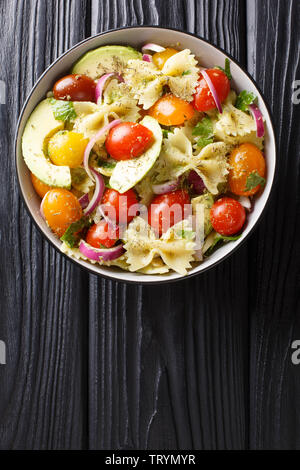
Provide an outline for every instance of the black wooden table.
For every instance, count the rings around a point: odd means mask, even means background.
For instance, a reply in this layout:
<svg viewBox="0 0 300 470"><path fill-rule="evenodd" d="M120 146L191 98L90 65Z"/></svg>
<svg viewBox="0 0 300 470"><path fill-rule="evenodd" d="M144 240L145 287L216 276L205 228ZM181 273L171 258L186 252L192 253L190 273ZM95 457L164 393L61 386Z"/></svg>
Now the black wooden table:
<svg viewBox="0 0 300 470"><path fill-rule="evenodd" d="M0 0L0 92L1 168L0 174L1 260L0 340L6 344L6 365L0 364L0 449L229 449L300 449L300 415L298 404L300 392L300 367L291 361L293 341L300 340L300 307L299 303L300 259L300 163L299 148L300 93L294 95L293 82L300 79L299 60L299 42L300 0ZM266 214L253 235L233 256L212 270L189 280L161 287L130 285L107 280L88 274L60 255L44 240L32 223L19 196L14 165L13 140L20 109L33 84L48 65L65 50L86 37L111 28L140 24L174 27L197 34L224 48L244 65L262 88L274 114L279 146L277 182Z"/></svg>

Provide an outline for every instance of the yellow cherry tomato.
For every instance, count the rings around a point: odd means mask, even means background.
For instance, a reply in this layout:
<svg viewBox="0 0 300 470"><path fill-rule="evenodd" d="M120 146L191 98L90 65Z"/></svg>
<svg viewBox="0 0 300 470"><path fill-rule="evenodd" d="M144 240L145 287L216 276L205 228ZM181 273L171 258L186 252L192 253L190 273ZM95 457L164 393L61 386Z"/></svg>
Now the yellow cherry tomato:
<svg viewBox="0 0 300 470"><path fill-rule="evenodd" d="M45 218L50 228L60 237L63 235L70 224L79 220L83 215L81 206L77 198L68 190L61 188L53 188L47 192L41 204L41 208Z"/></svg>
<svg viewBox="0 0 300 470"><path fill-rule="evenodd" d="M164 51L153 54L152 59L157 68L162 69L165 63L169 58L179 52L173 48L166 48Z"/></svg>
<svg viewBox="0 0 300 470"><path fill-rule="evenodd" d="M44 183L39 179L32 173L31 174L31 180L34 188L36 192L39 196L41 198L43 198L47 192L51 189L51 187Z"/></svg>
<svg viewBox="0 0 300 470"><path fill-rule="evenodd" d="M257 146L251 143L243 143L232 151L229 160L230 169L228 178L230 191L234 194L242 196L249 196L255 194L261 188L260 184L249 190L247 190L247 183L248 179L252 174L256 174L263 178L265 177L266 167L265 160L262 153Z"/></svg>
<svg viewBox="0 0 300 470"><path fill-rule="evenodd" d="M85 149L88 143L88 139L84 138L83 134L72 131L62 130L53 135L50 139L48 145L48 153L51 160L55 165L62 166L68 166L72 168L78 167L82 163Z"/></svg>
<svg viewBox="0 0 300 470"><path fill-rule="evenodd" d="M177 125L183 124L184 121L192 118L195 112L193 106L189 103L179 98L174 95L169 93L165 95L157 101L155 103L149 110L148 113L151 117L155 118L160 124L168 126Z"/></svg>

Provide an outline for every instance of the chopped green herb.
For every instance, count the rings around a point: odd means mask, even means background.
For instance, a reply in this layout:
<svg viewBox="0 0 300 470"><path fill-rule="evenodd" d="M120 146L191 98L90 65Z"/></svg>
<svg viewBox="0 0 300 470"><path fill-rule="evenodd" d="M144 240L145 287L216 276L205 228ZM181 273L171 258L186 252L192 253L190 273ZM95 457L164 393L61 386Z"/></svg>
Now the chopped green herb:
<svg viewBox="0 0 300 470"><path fill-rule="evenodd" d="M227 76L230 81L232 78L230 67L230 61L227 57L225 60L225 68L223 68L219 66L215 67L223 71Z"/></svg>
<svg viewBox="0 0 300 470"><path fill-rule="evenodd" d="M203 147L213 142L214 133L213 132L213 125L211 120L209 117L205 117L199 122L197 124L191 133L195 136L199 136L197 143L198 146Z"/></svg>
<svg viewBox="0 0 300 470"><path fill-rule="evenodd" d="M193 231L189 230L177 230L176 233L177 236L184 239L191 240L194 238L195 233Z"/></svg>
<svg viewBox="0 0 300 470"><path fill-rule="evenodd" d="M168 138L168 134L172 131L166 129L162 129L163 138Z"/></svg>
<svg viewBox="0 0 300 470"><path fill-rule="evenodd" d="M84 215L81 219L71 224L61 238L61 242L62 240L69 248L73 248L78 245L79 242L82 237L83 231L85 229L90 227L91 223L88 217Z"/></svg>
<svg viewBox="0 0 300 470"><path fill-rule="evenodd" d="M103 161L105 160L98 159L98 165L103 168L110 169L111 169L115 168L116 164L117 164L117 162L109 161Z"/></svg>
<svg viewBox="0 0 300 470"><path fill-rule="evenodd" d="M212 244L205 253L205 257L210 256L217 247L217 245L220 245L221 243L225 243L229 241L235 241L239 239L241 235L242 234L235 236L225 236L221 235L218 233L216 233Z"/></svg>
<svg viewBox="0 0 300 470"><path fill-rule="evenodd" d="M252 104L256 99L257 98L255 94L246 90L243 90L238 96L236 102L235 107L243 111L247 111L250 104Z"/></svg>
<svg viewBox="0 0 300 470"><path fill-rule="evenodd" d="M66 121L71 119L75 119L77 116L73 104L73 102L69 101L56 100L52 98L51 97L50 102L52 106L55 119L62 121Z"/></svg>
<svg viewBox="0 0 300 470"><path fill-rule="evenodd" d="M249 191L255 188L260 184L262 188L264 186L266 181L263 177L259 175L257 171L253 172L252 172L247 178L245 191Z"/></svg>
<svg viewBox="0 0 300 470"><path fill-rule="evenodd" d="M191 70L187 70L182 72L182 76L189 75L191 74Z"/></svg>

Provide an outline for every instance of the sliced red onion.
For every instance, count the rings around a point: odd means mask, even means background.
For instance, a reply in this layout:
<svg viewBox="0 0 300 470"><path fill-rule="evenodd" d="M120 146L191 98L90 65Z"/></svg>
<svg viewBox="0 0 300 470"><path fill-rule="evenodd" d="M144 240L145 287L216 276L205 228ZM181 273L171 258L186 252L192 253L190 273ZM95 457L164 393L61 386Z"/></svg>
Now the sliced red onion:
<svg viewBox="0 0 300 470"><path fill-rule="evenodd" d="M142 58L144 62L145 61L148 62L152 62L152 56L148 54L143 54Z"/></svg>
<svg viewBox="0 0 300 470"><path fill-rule="evenodd" d="M110 261L120 257L124 253L123 243L107 249L103 248L95 248L93 247L83 240L81 240L79 245L79 249L82 254L88 258L94 261Z"/></svg>
<svg viewBox="0 0 300 470"><path fill-rule="evenodd" d="M257 137L259 137L259 138L264 136L264 127L263 116L260 110L256 104L250 104L249 107L249 109L256 123L257 133Z"/></svg>
<svg viewBox="0 0 300 470"><path fill-rule="evenodd" d="M93 196L88 205L85 209L84 211L85 215L87 215L94 211L97 206L101 200L102 198L105 187L105 184L102 175L96 171L92 168L90 168L90 169L94 175L95 179L95 188Z"/></svg>
<svg viewBox="0 0 300 470"><path fill-rule="evenodd" d="M222 114L222 108L221 103L218 96L217 92L209 76L205 70L202 70L202 75L206 82L211 92L215 102L217 108L220 114L221 112Z"/></svg>
<svg viewBox="0 0 300 470"><path fill-rule="evenodd" d="M90 153L92 149L95 144L104 133L105 133L115 126L122 122L122 120L120 119L116 119L105 126L96 133L90 140L86 147L84 154L83 164L86 171L89 176L93 181L95 179L94 178L91 171L90 170L89 163L89 159Z"/></svg>
<svg viewBox="0 0 300 470"><path fill-rule="evenodd" d="M252 204L250 198L245 196L239 196L238 200L240 203L246 210L251 211Z"/></svg>
<svg viewBox="0 0 300 470"><path fill-rule="evenodd" d="M100 104L102 99L102 95L104 90L105 85L107 81L108 80L113 77L117 79L121 82L124 82L123 78L119 75L115 73L109 73L104 75L98 80L95 91L95 96L97 104Z"/></svg>
<svg viewBox="0 0 300 470"><path fill-rule="evenodd" d="M79 202L82 208L83 209L84 209L88 206L89 202L89 194L87 193L85 194L78 199Z"/></svg>
<svg viewBox="0 0 300 470"><path fill-rule="evenodd" d="M146 51L157 52L161 52L165 50L165 48L156 44L152 43L146 43L142 48L142 53L145 53Z"/></svg>
<svg viewBox="0 0 300 470"><path fill-rule="evenodd" d="M202 195L206 187L202 179L197 173L197 172L193 170L189 172L188 181L193 187L193 188L197 194Z"/></svg>
<svg viewBox="0 0 300 470"><path fill-rule="evenodd" d="M153 189L154 194L163 194L168 193L172 191L177 189L179 185L179 179L175 180L174 180L161 184L157 184L152 186L152 191Z"/></svg>

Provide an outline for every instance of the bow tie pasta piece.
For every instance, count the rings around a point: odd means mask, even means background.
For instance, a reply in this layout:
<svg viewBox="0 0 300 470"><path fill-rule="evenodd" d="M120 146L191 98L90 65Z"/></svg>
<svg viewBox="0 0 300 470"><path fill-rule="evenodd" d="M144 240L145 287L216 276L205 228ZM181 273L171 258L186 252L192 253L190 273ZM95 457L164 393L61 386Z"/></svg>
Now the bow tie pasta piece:
<svg viewBox="0 0 300 470"><path fill-rule="evenodd" d="M197 62L189 49L185 49L172 56L166 61L162 70L162 73L168 77L168 85L172 93L181 98L187 101L192 101L198 83L199 75L199 70L196 66Z"/></svg>
<svg viewBox="0 0 300 470"><path fill-rule="evenodd" d="M187 230L181 229L188 226L180 224L180 228L177 227L178 224L169 230L161 239L157 239L154 233L151 229L146 221L140 217L136 217L129 225L124 235L126 255L130 271L137 271L145 268L159 255L167 267L181 274L186 274L191 265L193 258L195 243L193 239L195 234L189 229L190 236L185 237Z"/></svg>
<svg viewBox="0 0 300 470"><path fill-rule="evenodd" d="M78 167L76 168L72 168L70 169L71 173L71 178L72 188L74 188L81 193L88 193L95 185L94 181L92 180L86 172L84 168Z"/></svg>
<svg viewBox="0 0 300 470"><path fill-rule="evenodd" d="M202 149L199 154L193 157L195 170L203 180L204 183L209 192L215 195L219 193L218 185L226 183L229 170L228 166L227 156L232 147L224 142L217 142L209 144Z"/></svg>
<svg viewBox="0 0 300 470"><path fill-rule="evenodd" d="M124 83L119 83L118 80L113 79L109 83L106 88L103 95L103 103L102 108L104 112L110 115L113 115L114 118L121 118L126 121L133 122L137 122L140 118L140 109L137 105L137 101L131 91L129 86Z"/></svg>
<svg viewBox="0 0 300 470"><path fill-rule="evenodd" d="M144 109L148 109L162 96L163 87L167 82L167 78L157 69L153 63L148 62L136 59L138 60L130 60L126 69L123 75L126 83L131 87L134 96L143 107Z"/></svg>
<svg viewBox="0 0 300 470"><path fill-rule="evenodd" d="M139 270L138 272L145 274L153 275L158 274L164 274L168 272L169 272L169 268L167 267L159 256L153 258L153 259L149 265Z"/></svg>
<svg viewBox="0 0 300 470"><path fill-rule="evenodd" d="M99 130L109 122L108 118L108 114L104 108L99 106L95 105L95 107L91 107L89 113L79 114L77 118L74 121L74 125L73 130L83 134L85 138L91 139ZM99 146L103 144L105 140L105 136L104 134L100 142L98 142Z"/></svg>
<svg viewBox="0 0 300 470"><path fill-rule="evenodd" d="M191 143L181 128L175 128L173 133L169 133L167 138L163 140L163 145L161 153L151 173L154 181L158 183L163 182L177 178L191 168L193 155Z"/></svg>
<svg viewBox="0 0 300 470"><path fill-rule="evenodd" d="M147 206L149 205L154 195L152 188L152 183L151 174L148 173L135 187L140 199L140 204Z"/></svg>

